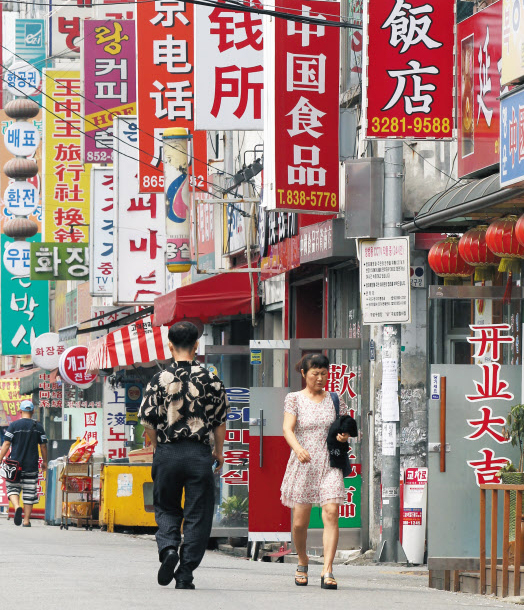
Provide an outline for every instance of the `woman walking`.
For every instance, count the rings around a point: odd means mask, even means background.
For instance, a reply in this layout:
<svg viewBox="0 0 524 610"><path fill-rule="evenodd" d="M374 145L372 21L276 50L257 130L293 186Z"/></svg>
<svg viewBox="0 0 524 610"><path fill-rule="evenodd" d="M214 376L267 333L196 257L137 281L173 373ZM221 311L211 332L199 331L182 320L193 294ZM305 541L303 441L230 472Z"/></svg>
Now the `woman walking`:
<svg viewBox="0 0 524 610"><path fill-rule="evenodd" d="M343 504L345 495L342 469L330 467L330 459L326 441L331 424L336 420L336 410L331 395L324 389L328 381L329 359L322 354L306 354L297 365L307 385L302 391L289 393L285 399L283 433L286 440L292 450L281 487L281 500L284 505L293 509L293 537L298 556L298 564L294 582L300 587L308 584L307 532L312 504L317 503L322 506L324 561L321 577L321 587L327 589L337 589L337 583L333 574L333 561L337 547L339 534L338 522L339 505ZM340 416L347 414L347 406L340 400ZM338 442L347 442L349 434L337 434Z"/></svg>

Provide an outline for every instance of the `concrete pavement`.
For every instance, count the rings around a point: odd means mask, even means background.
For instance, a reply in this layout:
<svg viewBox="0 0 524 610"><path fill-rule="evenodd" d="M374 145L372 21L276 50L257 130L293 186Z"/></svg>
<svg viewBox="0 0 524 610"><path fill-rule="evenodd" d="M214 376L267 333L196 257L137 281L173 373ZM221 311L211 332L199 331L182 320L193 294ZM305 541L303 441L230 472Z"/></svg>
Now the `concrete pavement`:
<svg viewBox="0 0 524 610"><path fill-rule="evenodd" d="M497 599L431 590L427 588L427 573L422 569L376 566L336 566L339 591L320 590L320 565L310 567L310 586L299 588L293 584L294 565L254 562L209 551L195 577L196 591L174 590L174 584L164 588L157 585L156 576L159 564L155 544L150 538L71 528L66 531L34 520L32 528L15 527L13 523L0 516L0 589L4 607L28 606L42 610L119 610L160 608L230 610L312 608L316 610L338 608L364 609L441 610L455 608L508 608L508 604Z"/></svg>

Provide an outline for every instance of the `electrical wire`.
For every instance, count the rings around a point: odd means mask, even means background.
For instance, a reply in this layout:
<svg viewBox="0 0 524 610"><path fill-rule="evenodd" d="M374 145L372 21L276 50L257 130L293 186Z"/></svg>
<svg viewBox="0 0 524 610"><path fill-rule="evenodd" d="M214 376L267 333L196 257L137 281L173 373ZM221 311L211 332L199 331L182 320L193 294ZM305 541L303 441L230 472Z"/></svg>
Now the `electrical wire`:
<svg viewBox="0 0 524 610"><path fill-rule="evenodd" d="M186 3L216 8L228 9L236 11L270 16L296 22L322 26L357 29L362 29L361 25L332 20L323 19L319 19L312 17L306 17L299 13L295 14L275 10L254 8L240 4L232 4L230 0L222 2L215 2L200 0L185 0ZM89 5L89 8L98 6L105 7L113 5L121 6L125 4L137 5L155 2L155 0L135 0L127 3L115 2L93 3ZM34 2L26 0L17 0L18 4L37 6L49 6L47 2ZM53 4L53 6L60 7L70 7L70 4ZM6 3L11 0L0 0L0 4ZM282 7L289 11L289 7ZM340 18L338 15L332 15L334 16Z"/></svg>
<svg viewBox="0 0 524 610"><path fill-rule="evenodd" d="M403 140L404 145L408 147L411 151L415 153L420 157L429 165L445 176L448 177L448 181L450 179L454 181L455 185L459 182L459 180L455 180L452 176L428 161L425 157L418 152L413 146L404 141Z"/></svg>

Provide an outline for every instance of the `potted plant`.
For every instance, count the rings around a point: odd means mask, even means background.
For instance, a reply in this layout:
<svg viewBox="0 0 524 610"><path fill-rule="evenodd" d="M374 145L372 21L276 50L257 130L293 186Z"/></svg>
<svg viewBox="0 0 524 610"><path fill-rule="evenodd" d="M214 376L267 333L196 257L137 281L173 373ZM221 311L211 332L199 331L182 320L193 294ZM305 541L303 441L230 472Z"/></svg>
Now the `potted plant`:
<svg viewBox="0 0 524 610"><path fill-rule="evenodd" d="M222 518L220 522L220 526L239 527L247 527L248 523L248 497L242 498L235 495L229 497L223 501L220 507L222 514ZM243 537L229 537L229 544L232 546L242 546L244 539Z"/></svg>
<svg viewBox="0 0 524 610"><path fill-rule="evenodd" d="M512 446L519 448L520 456L518 470L513 463L509 462L499 471L498 475L503 484L522 485L524 482L524 404L517 404L512 407L506 419L508 425L503 430L506 439L511 441ZM510 491L510 541L515 541L516 491Z"/></svg>

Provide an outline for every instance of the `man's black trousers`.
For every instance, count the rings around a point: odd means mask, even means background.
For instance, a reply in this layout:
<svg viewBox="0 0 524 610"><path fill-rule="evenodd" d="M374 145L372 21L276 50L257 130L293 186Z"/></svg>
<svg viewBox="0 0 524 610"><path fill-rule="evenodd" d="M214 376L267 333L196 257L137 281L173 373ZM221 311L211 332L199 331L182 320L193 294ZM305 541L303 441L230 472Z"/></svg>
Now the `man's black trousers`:
<svg viewBox="0 0 524 610"><path fill-rule="evenodd" d="M156 522L158 526L156 537L159 554L165 549L171 547L178 549L181 541L181 528L183 520L184 543L179 549L180 563L175 573L176 580L191 581L193 572L199 565L204 555L211 532L214 506L214 479L212 471L212 454L210 446L199 442L185 440L181 440L173 443L158 444L153 460L152 477L154 482L153 493ZM185 489L184 508L182 508L182 496Z"/></svg>

